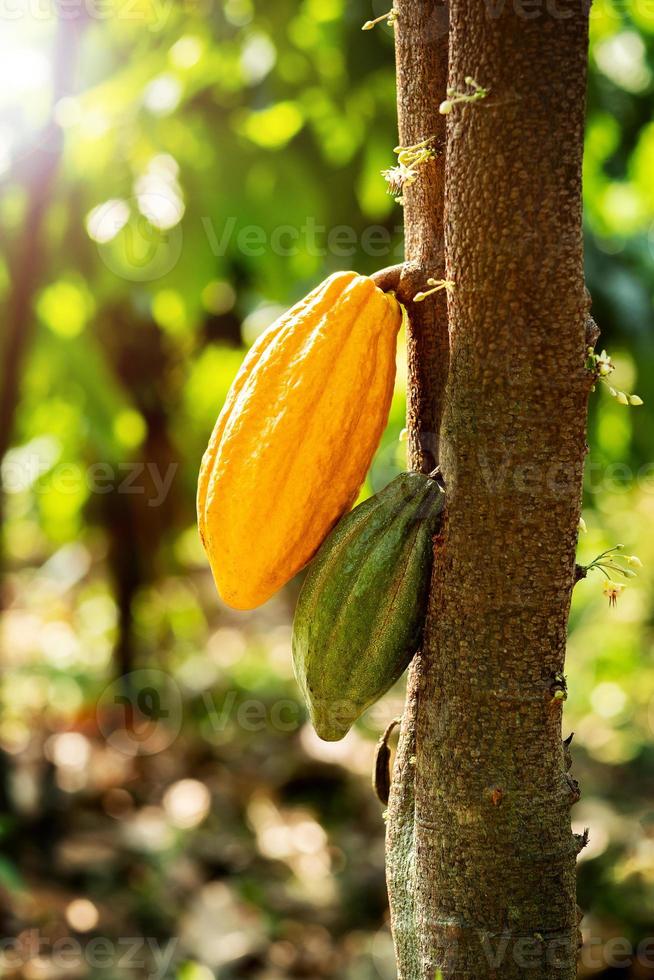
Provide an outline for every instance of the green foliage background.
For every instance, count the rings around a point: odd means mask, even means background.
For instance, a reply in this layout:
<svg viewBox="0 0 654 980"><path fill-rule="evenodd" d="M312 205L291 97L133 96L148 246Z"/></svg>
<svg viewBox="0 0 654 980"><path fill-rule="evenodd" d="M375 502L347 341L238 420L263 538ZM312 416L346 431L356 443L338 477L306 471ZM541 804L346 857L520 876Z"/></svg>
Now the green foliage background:
<svg viewBox="0 0 654 980"><path fill-rule="evenodd" d="M158 975L183 979L333 977L357 980L394 977L383 880L383 817L367 783L375 738L403 704L399 684L341 745L320 744L307 726L290 667L289 634L296 583L258 612L240 615L220 606L194 529L194 494L199 458L245 348L277 314L336 268L372 271L401 259L401 210L387 194L379 171L391 164L396 141L392 36L386 25L362 35L360 24L383 9L330 0L292 2L114 0L110 5L68 7L70 17L26 10L5 25L0 89L2 250L0 288L8 337L20 267L33 262L34 284L11 448L2 463L6 497L0 741L0 926L5 937L36 927L49 943L41 958L55 970L54 940L109 938L115 947L107 965L84 961L64 976L146 976L153 962L131 971L116 953L121 936L176 940L171 961ZM580 898L588 947L581 976L654 976L654 958L609 974L620 936L634 946L654 933L654 660L652 655L654 476L654 277L654 11L648 0L599 0L593 7L585 189L588 282L602 339L616 362L615 384L644 397L644 407L625 409L600 389L592 397L581 562L621 541L646 567L610 611L597 576L576 586L571 625L565 730L574 732L573 757L584 795L573 813L578 830L591 826L590 843L580 860ZM391 421L365 491L377 488L404 465L402 352ZM136 703L142 689L155 693L159 721L138 752L120 698ZM74 80L53 99L48 74L58 48ZM43 219L30 223L30 205L44 192ZM24 966L10 976L36 976Z"/></svg>

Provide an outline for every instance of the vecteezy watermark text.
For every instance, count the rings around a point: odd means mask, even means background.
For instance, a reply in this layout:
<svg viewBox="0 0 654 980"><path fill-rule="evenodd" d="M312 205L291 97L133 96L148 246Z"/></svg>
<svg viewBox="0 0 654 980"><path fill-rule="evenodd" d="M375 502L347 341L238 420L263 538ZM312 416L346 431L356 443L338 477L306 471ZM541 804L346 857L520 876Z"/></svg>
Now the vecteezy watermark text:
<svg viewBox="0 0 654 980"><path fill-rule="evenodd" d="M151 461L140 461L111 463L102 460L83 468L74 463L63 463L52 466L46 465L38 454L21 454L13 458L9 455L2 463L2 474L3 486L8 493L17 493L29 486L35 494L57 493L62 494L79 494L81 489L91 494L105 495L113 493L144 496L148 507L159 507L164 503L170 492L179 464L173 461L164 468Z"/></svg>
<svg viewBox="0 0 654 980"><path fill-rule="evenodd" d="M248 257L260 257L268 253L289 258L303 253L313 257L352 257L360 252L375 258L387 256L403 258L402 225L396 225L392 230L381 224L369 225L359 230L350 225L328 226L318 223L314 217L308 215L301 225L283 224L269 230L260 225L239 225L237 217L229 216L220 227L208 216L200 219L212 253L219 258L235 247L239 253Z"/></svg>
<svg viewBox="0 0 654 980"><path fill-rule="evenodd" d="M61 975L86 967L95 970L108 970L121 974L137 970L147 980L161 980L167 974L178 943L178 938L171 938L163 942L153 937L120 937L113 939L107 937L95 936L83 941L71 936L61 937L54 939L43 935L36 929L27 929L17 937L0 937L0 968L3 972L13 972L36 960L48 960Z"/></svg>
<svg viewBox="0 0 654 980"><path fill-rule="evenodd" d="M106 22L110 20L125 22L142 23L154 33L163 29L174 7L172 0L152 0L146 5L134 0L57 0L56 6L49 0L0 0L0 21L16 21L26 18L35 21L49 21L55 18L65 22L90 21ZM198 11L208 5L200 0L195 3L190 0L186 5L188 9Z"/></svg>

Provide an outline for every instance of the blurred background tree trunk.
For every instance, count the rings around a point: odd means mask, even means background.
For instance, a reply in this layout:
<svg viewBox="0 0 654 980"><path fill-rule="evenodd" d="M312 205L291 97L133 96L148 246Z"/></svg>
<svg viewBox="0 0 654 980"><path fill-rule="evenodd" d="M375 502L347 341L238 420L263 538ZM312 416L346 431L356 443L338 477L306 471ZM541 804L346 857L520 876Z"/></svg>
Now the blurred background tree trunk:
<svg viewBox="0 0 654 980"><path fill-rule="evenodd" d="M581 499L589 376L585 369L588 309L584 285L581 215L581 177L587 58L587 11L572 1L526 15L513 4L492 8L465 0L452 0L449 12L449 86L469 92L468 77L490 90L486 100L455 105L449 117L445 193L445 275L457 283L449 298L450 367L444 402L439 454L448 494L444 528L435 543L435 566L430 611L423 650L413 667L389 810L388 876L399 976L408 980L483 978L575 977L578 928L575 894L575 860L584 840L571 834L570 809L580 794L568 772L561 737L565 648ZM428 29L432 4L397 4L399 116L422 111L421 81L434 111L438 104L443 40ZM439 420L424 399L415 414L409 409L413 466L422 463L416 441L423 426L437 432ZM412 364L410 406L418 390L442 391L443 366L427 357L421 380ZM413 259L414 236L438 235L439 212L429 228L414 217L414 187L407 190L407 259ZM440 279L436 246L431 256L430 274Z"/></svg>
<svg viewBox="0 0 654 980"><path fill-rule="evenodd" d="M0 379L0 463L4 458L12 442L24 367L35 331L34 299L47 272L48 252L46 221L54 196L63 149L63 133L55 118L56 105L74 91L80 36L83 26L58 13L52 60L52 96L49 117L31 146L26 146L15 165L28 199L28 204L22 230L10 260L10 282L3 342L0 346L2 355L2 373ZM4 604L4 487L0 470L0 611Z"/></svg>

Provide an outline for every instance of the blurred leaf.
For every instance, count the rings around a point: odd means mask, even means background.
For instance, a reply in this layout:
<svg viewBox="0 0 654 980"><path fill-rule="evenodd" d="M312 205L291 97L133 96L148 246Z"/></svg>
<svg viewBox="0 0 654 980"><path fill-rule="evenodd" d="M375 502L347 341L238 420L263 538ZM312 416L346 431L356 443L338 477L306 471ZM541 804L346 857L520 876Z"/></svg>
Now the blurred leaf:
<svg viewBox="0 0 654 980"><path fill-rule="evenodd" d="M301 109L295 102L285 101L268 108L248 113L240 118L236 123L237 131L244 135L254 143L267 149L279 149L288 143L298 132L304 123L304 119Z"/></svg>
<svg viewBox="0 0 654 980"><path fill-rule="evenodd" d="M22 875L15 864L5 857L0 855L0 885L7 889L11 893L23 892L25 885Z"/></svg>

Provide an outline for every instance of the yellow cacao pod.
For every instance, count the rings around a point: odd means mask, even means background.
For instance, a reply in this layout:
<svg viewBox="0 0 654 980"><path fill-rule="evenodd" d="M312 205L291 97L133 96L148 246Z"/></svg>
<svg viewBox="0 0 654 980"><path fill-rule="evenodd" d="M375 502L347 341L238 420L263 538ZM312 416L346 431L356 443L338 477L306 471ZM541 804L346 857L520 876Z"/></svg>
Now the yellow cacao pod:
<svg viewBox="0 0 654 980"><path fill-rule="evenodd" d="M197 499L199 528L220 597L235 609L251 609L263 603L309 561L338 519L353 505L386 424L394 386L397 335L401 322L401 310L395 298L377 288L371 279L352 272L335 273L266 330L250 350L234 382L217 421L201 465Z"/></svg>

